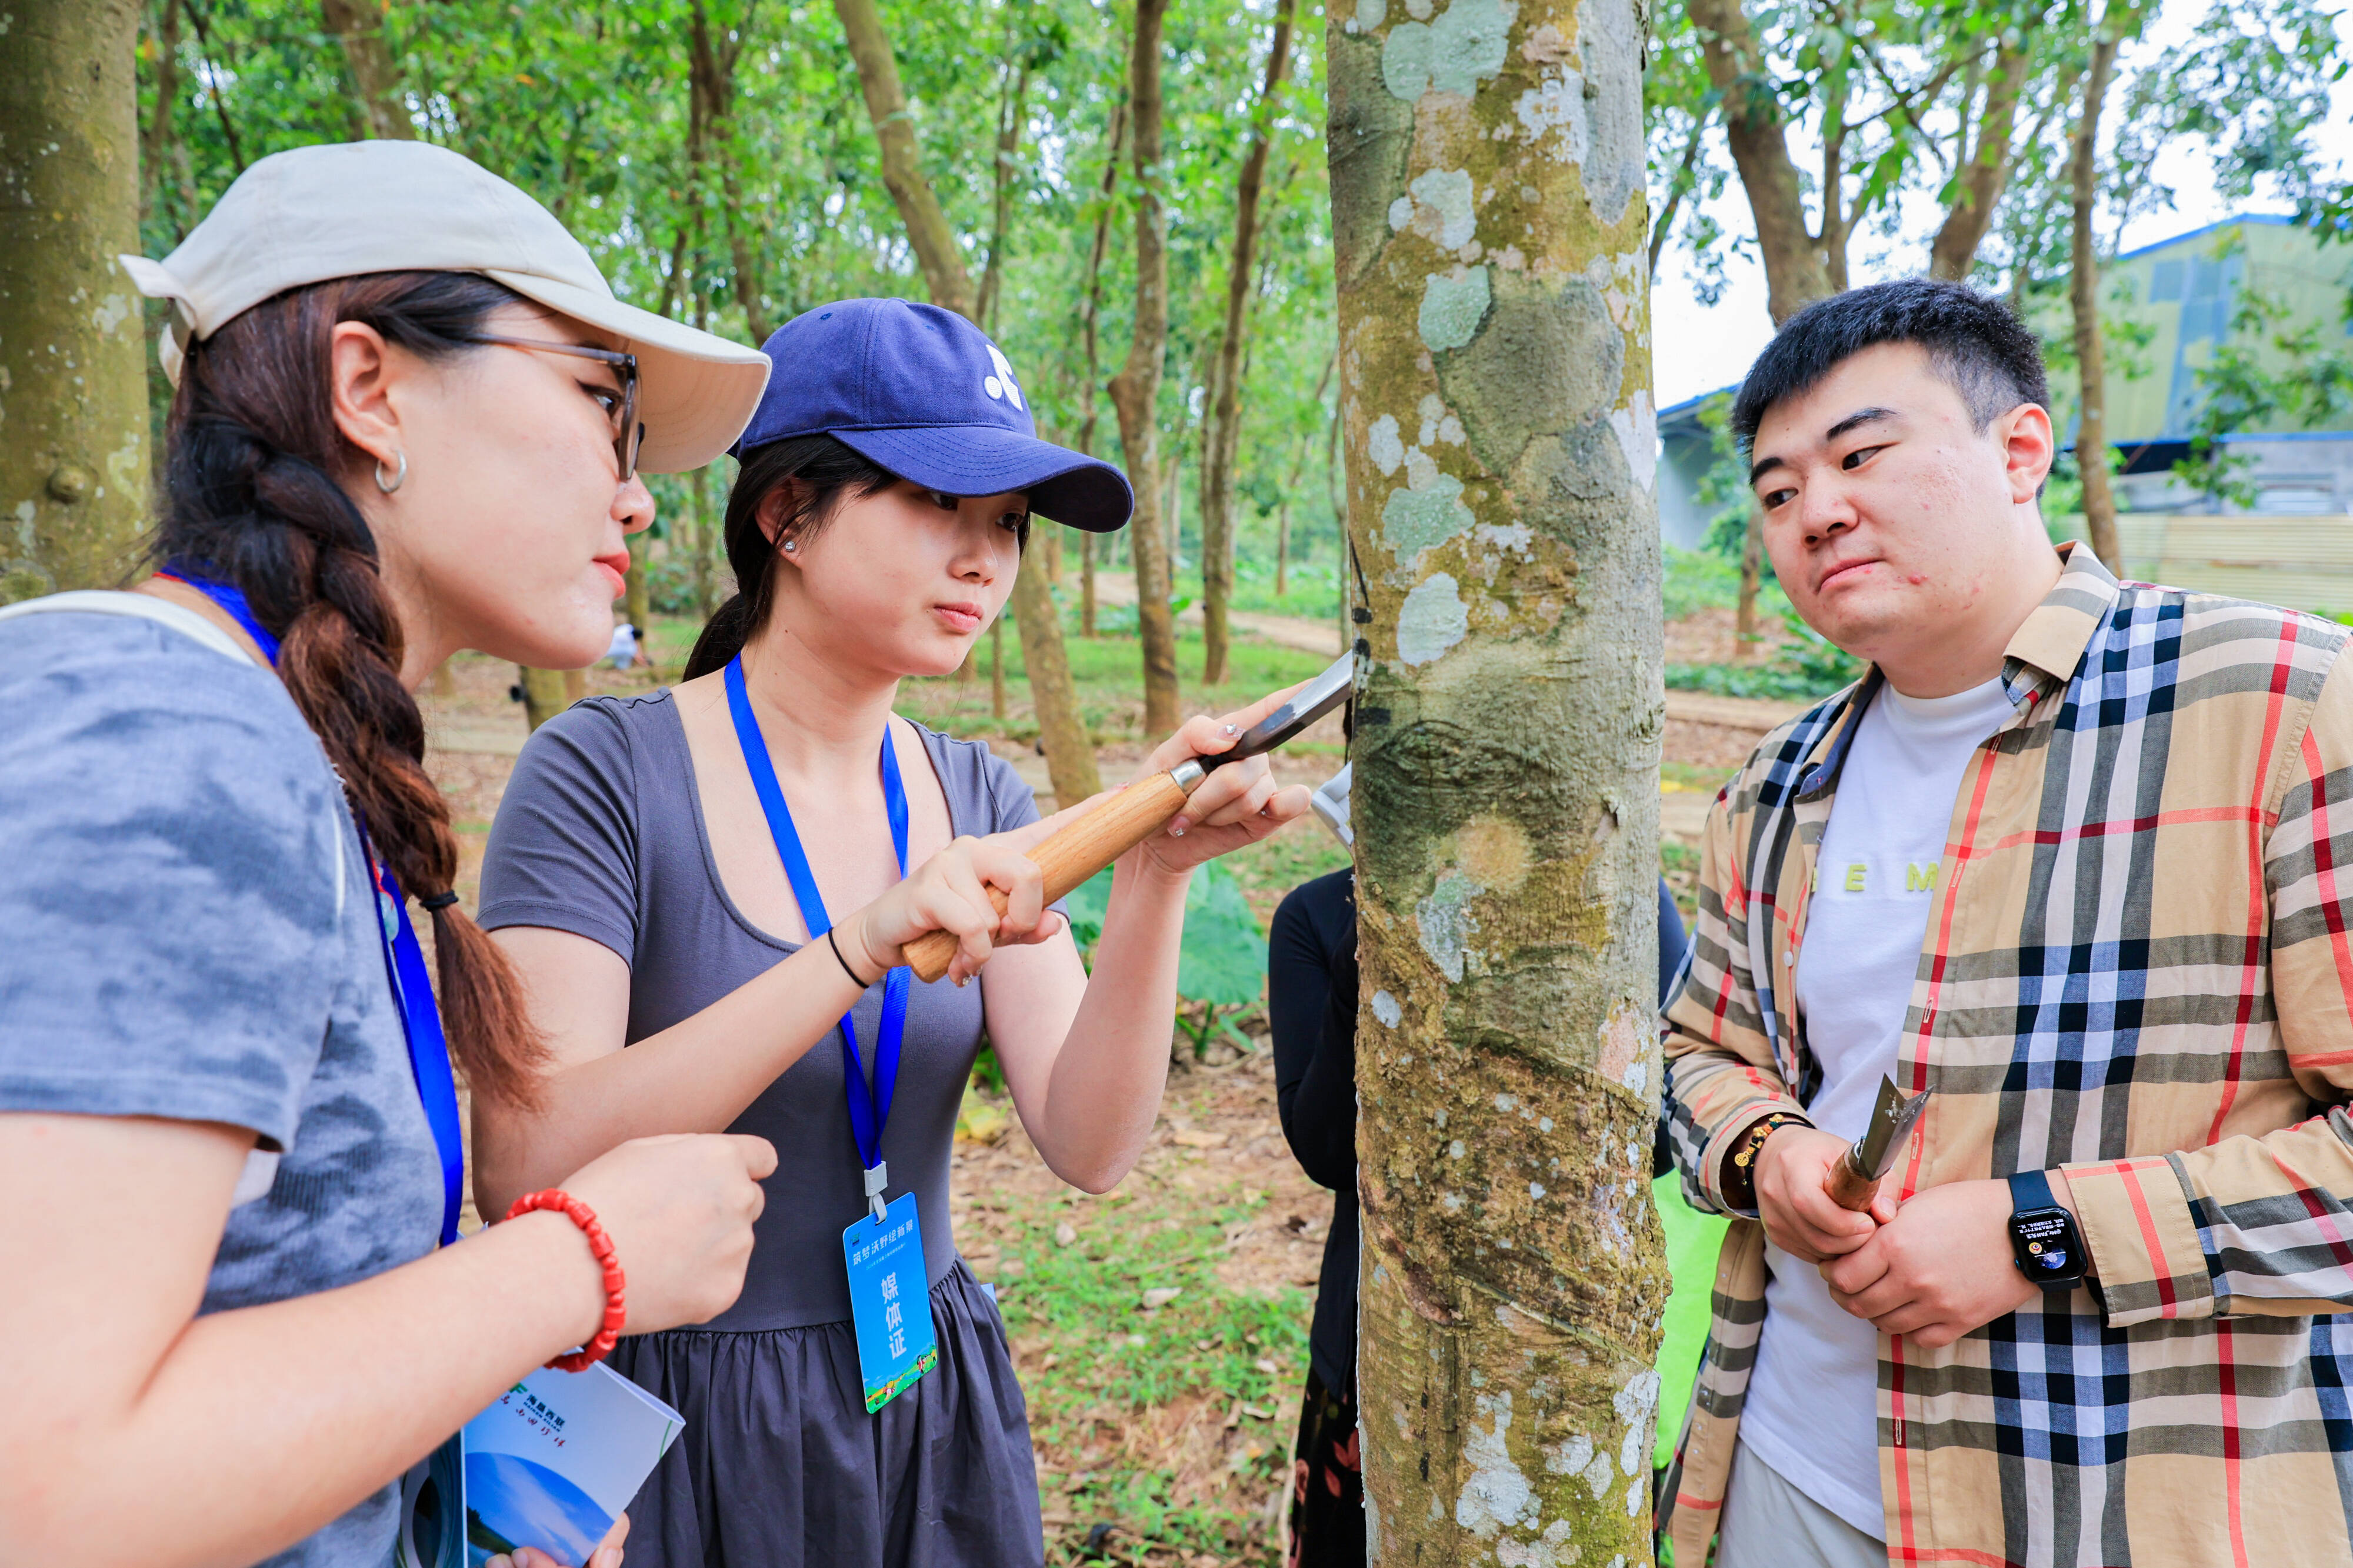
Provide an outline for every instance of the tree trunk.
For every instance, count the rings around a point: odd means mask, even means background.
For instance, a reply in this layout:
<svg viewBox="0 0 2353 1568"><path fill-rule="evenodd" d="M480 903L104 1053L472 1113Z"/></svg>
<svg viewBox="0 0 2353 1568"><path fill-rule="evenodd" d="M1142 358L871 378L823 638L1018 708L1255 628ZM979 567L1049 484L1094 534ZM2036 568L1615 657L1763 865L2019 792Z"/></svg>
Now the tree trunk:
<svg viewBox="0 0 2353 1568"><path fill-rule="evenodd" d="M759 253L744 226L748 218L736 164L732 121L735 67L748 37L741 29L733 39L723 39L711 26L705 0L694 0L690 17L690 103L689 159L700 200L711 143L716 142L725 224L735 293L753 342L764 342L773 328L766 313Z"/></svg>
<svg viewBox="0 0 2353 1568"><path fill-rule="evenodd" d="M649 533L642 531L628 536L629 564L625 584L624 616L635 630L647 658L651 660L649 642L651 632L648 555L650 541Z"/></svg>
<svg viewBox="0 0 2353 1568"><path fill-rule="evenodd" d="M568 707L570 700L565 672L518 666L518 671L523 693L529 728L533 731Z"/></svg>
<svg viewBox="0 0 2353 1568"><path fill-rule="evenodd" d="M976 314L972 286L948 220L921 167L915 132L892 48L873 0L835 0L875 131L885 184L901 215L934 303L973 320Z"/></svg>
<svg viewBox="0 0 2353 1568"><path fill-rule="evenodd" d="M1205 649L1204 685L1218 686L1227 679L1229 602L1232 593L1235 477L1246 363L1243 353L1259 226L1259 202L1272 140L1275 103L1289 67L1295 0L1277 0L1263 85L1237 188L1236 213L1222 330L1214 374L1216 393L1213 416L1205 438L1201 517Z"/></svg>
<svg viewBox="0 0 2353 1568"><path fill-rule="evenodd" d="M1972 154L1961 174L1956 199L1932 243L1930 272L1934 278L1966 280L1978 248L1989 229L2015 159L2013 138L2016 110L2025 84L2032 44L2031 14L2021 14L2017 32L2008 35L1997 54L1994 77L1987 83Z"/></svg>
<svg viewBox="0 0 2353 1568"><path fill-rule="evenodd" d="M2071 301L2080 378L2080 415L2075 447L2086 528L2093 551L2111 571L2121 576L2125 568L2118 534L2105 426L2105 356L2099 313L2099 266L2093 237L2096 202L2096 140L2098 122L2118 47L2118 38L2105 26L2095 40L2074 139L2072 172Z"/></svg>
<svg viewBox="0 0 2353 1568"><path fill-rule="evenodd" d="M975 293L944 213L920 166L919 150L898 78L894 57L871 0L835 0L849 36L884 159L886 182L923 268L934 303L973 319ZM1050 761L1058 752L1068 760L1082 752L1092 772L1092 746L1078 719L1078 706L1059 620L1041 569L1018 568L1013 603L1032 689L1032 702ZM992 688L993 710L1001 721L1006 715L999 643ZM975 663L969 654L958 672L959 680L970 680ZM1000 251L1006 238L1002 210L994 248ZM1022 592L1023 577L1036 578L1032 594ZM1054 774L1058 794L1064 786L1064 772ZM1009 158L1012 150L1000 144L1000 158ZM1091 787L1071 800L1096 793ZM1081 775L1071 773L1073 789Z"/></svg>
<svg viewBox="0 0 2353 1568"><path fill-rule="evenodd" d="M1011 206L1012 188L1026 109L1029 68L1017 61L1018 34L1013 16L1008 17L1004 96L998 110L998 131L993 171L993 226L988 258L979 289L976 318L985 331L994 335L998 296L1001 289Z"/></svg>
<svg viewBox="0 0 2353 1568"><path fill-rule="evenodd" d="M156 209L166 206L166 189L178 200L170 228L176 237L185 237L186 225L194 220L195 201L187 159L176 135L175 114L181 94L179 59L182 0L161 0L154 40L154 110L142 132L140 153L142 225Z"/></svg>
<svg viewBox="0 0 2353 1568"><path fill-rule="evenodd" d="M1114 193L1126 123L1126 105L1124 100L1113 107L1106 164L1100 189L1101 202L1087 267L1082 321L1082 335L1085 365L1083 410L1077 444L1080 450L1092 457L1100 404L1099 321L1103 262L1107 251Z"/></svg>
<svg viewBox="0 0 2353 1568"><path fill-rule="evenodd" d="M1042 574L1024 571L1016 577L1013 602L1033 709L1058 805L1071 805L1100 792L1102 784L1092 742L1080 713L1065 647L1060 637L1032 637L1033 624L1058 624L1052 597ZM1082 548L1092 536L1082 533Z"/></svg>
<svg viewBox="0 0 2353 1568"><path fill-rule="evenodd" d="M1091 532L1082 532L1080 542L1082 584L1081 631L1083 637L1093 639L1099 636L1097 626L1097 591L1094 553L1094 535Z"/></svg>
<svg viewBox="0 0 2353 1568"><path fill-rule="evenodd" d="M135 55L142 8L131 0L18 0L0 34L0 379L6 425L0 458L0 605L63 589L116 586L133 567L146 518L149 427L142 299L114 258L139 250L140 178Z"/></svg>
<svg viewBox="0 0 2353 1568"><path fill-rule="evenodd" d="M1109 384L1137 506L1127 533L1135 582L1145 701L1144 726L1147 738L1173 731L1179 721L1170 558L1162 538L1161 497L1162 469L1156 415L1168 329L1166 220L1164 195L1161 39L1168 0L1136 0L1131 58L1131 157L1135 180L1136 288L1133 335L1124 364Z"/></svg>
<svg viewBox="0 0 2353 1568"><path fill-rule="evenodd" d="M1743 535L1736 611L1735 661L1744 661L1755 657L1758 645L1757 603L1761 585L1762 563L1761 509L1752 502L1748 507Z"/></svg>
<svg viewBox="0 0 2353 1568"><path fill-rule="evenodd" d="M714 524L708 497L709 466L695 470L691 477L692 512L691 554L691 573L698 616L706 623L715 610L714 558L718 551L718 529Z"/></svg>
<svg viewBox="0 0 2353 1568"><path fill-rule="evenodd" d="M1808 230L1799 172L1789 156L1780 110L1754 32L1739 0L1688 0L1688 16L1701 36L1704 60L1710 80L1719 93L1727 140L1753 215L1768 285L1768 310L1777 326L1813 300L1833 293L1828 259L1817 237Z"/></svg>
<svg viewBox="0 0 2353 1568"><path fill-rule="evenodd" d="M321 0L324 29L338 40L354 88L354 97L369 139L416 140L403 90L402 78L385 35L385 12L381 5L366 0Z"/></svg>
<svg viewBox="0 0 2353 1568"><path fill-rule="evenodd" d="M1357 1059L1362 1252L1358 1386L1370 1562L1428 1568L1501 1563L1648 1564L1657 1331L1669 1286L1647 1183L1661 1071L1654 1014L1661 632L1649 374L1641 16L1633 0L1522 0L1489 35L1436 44L1394 6L1377 26L1347 27L1378 7L1327 9L1331 184L1353 546L1364 574L1368 651L1355 709L1357 900L1363 994ZM1582 98L1583 143L1522 120L1519 105ZM1472 239L1519 263L1463 259Z"/></svg>
<svg viewBox="0 0 2353 1568"><path fill-rule="evenodd" d="M990 634L992 716L1001 725L1008 717L1008 708L1004 664L1003 616L999 616L992 624Z"/></svg>
<svg viewBox="0 0 2353 1568"><path fill-rule="evenodd" d="M1285 498L1281 503L1278 510L1274 583L1274 595L1280 601L1285 596L1291 502L1287 492Z"/></svg>
<svg viewBox="0 0 2353 1568"><path fill-rule="evenodd" d="M1087 266L1082 326L1084 359L1082 415L1077 444L1080 450L1092 456L1100 398L1099 326L1103 262L1106 253L1126 120L1124 99L1114 104L1110 121L1106 163L1100 188L1101 201ZM1096 538L1091 533L1082 533L1080 541L1082 581L1081 634L1088 639L1097 638Z"/></svg>

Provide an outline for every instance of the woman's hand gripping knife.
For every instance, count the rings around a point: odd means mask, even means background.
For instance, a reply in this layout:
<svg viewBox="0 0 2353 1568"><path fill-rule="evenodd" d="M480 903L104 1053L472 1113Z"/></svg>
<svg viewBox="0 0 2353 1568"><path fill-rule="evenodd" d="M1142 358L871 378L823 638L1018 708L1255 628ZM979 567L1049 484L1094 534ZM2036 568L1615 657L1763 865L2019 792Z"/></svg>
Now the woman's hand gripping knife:
<svg viewBox="0 0 2353 1568"><path fill-rule="evenodd" d="M1305 786L1278 787L1265 755L1218 768L1214 759L1301 689L1295 684L1224 717L1195 716L1155 749L1130 788L1149 785L1188 760L1200 757L1211 769L1187 797L1172 798L1175 815L1164 821L1155 815L1140 839L1113 838L1103 854L1054 855L1047 843L1126 792L1107 791L1018 831L980 839L960 838L898 887L844 923L840 935L845 955L863 978L906 963L932 979L919 955L931 933L944 931L956 939L945 973L959 985L978 971L995 947L1033 944L1057 935L1063 925L1044 908L1113 861L1135 856L1141 868L1180 879L1204 861L1257 842L1311 808ZM1050 882L1033 853L1054 868Z"/></svg>

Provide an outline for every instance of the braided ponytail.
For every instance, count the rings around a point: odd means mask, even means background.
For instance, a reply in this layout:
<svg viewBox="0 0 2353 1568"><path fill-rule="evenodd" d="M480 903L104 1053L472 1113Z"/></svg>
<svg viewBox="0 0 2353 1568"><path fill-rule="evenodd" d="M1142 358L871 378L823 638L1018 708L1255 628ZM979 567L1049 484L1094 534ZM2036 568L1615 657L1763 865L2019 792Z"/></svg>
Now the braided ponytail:
<svg viewBox="0 0 2353 1568"><path fill-rule="evenodd" d="M480 275L422 271L342 279L290 291L238 315L189 351L169 419L163 520L153 548L155 563L190 563L239 588L260 624L283 640L277 670L335 768L378 856L432 914L442 1005L453 1057L474 1092L515 1106L532 1106L545 1047L529 1020L519 979L499 948L450 899L459 860L447 799L423 770L423 716L401 679L403 628L383 586L374 533L336 476L363 474L370 459L343 438L331 414L331 331L339 321L361 321L407 351L429 359L458 353L491 311L519 297Z"/></svg>

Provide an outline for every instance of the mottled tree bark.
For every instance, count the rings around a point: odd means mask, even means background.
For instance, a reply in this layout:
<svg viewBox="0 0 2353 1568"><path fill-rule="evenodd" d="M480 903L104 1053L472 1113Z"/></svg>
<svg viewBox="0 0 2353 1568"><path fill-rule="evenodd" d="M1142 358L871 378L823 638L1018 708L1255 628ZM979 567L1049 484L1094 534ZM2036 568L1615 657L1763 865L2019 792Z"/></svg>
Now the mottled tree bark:
<svg viewBox="0 0 2353 1568"><path fill-rule="evenodd" d="M1658 768L1662 694L1641 68L1643 26L1633 0L1453 0L1423 22L1368 0L1328 9L1331 181L1352 544L1364 574L1367 667L1356 699L1353 755L1363 1002L1357 1059L1362 1243L1359 1388L1371 1561L1395 1564L1647 1564L1658 1327L1668 1287L1647 1180L1661 1066L1653 1018Z"/></svg>
<svg viewBox="0 0 2353 1568"><path fill-rule="evenodd" d="M2119 45L2116 34L2105 26L2095 39L2075 134L2072 167L2071 302L2080 378L2080 413L2075 448L2087 533L2094 554L2117 575L2124 572L2105 426L2105 356L2097 296L2100 272L2094 231L2096 200L2096 140L2098 121Z"/></svg>
<svg viewBox="0 0 2353 1568"><path fill-rule="evenodd" d="M1223 326L1213 375L1214 410L1205 437L1201 501L1205 686L1221 685L1226 678L1229 637L1228 616L1234 575L1233 532L1237 458L1246 365L1243 353L1259 229L1260 199L1271 145L1276 100L1289 68L1295 0L1277 0L1261 95L1253 116L1251 137L1239 177Z"/></svg>
<svg viewBox="0 0 2353 1568"><path fill-rule="evenodd" d="M115 258L139 249L139 133L134 65L141 7L131 0L16 0L0 22L0 605L62 589L114 586L132 570L147 514L148 427L142 300Z"/></svg>
<svg viewBox="0 0 2353 1568"><path fill-rule="evenodd" d="M1166 230L1163 153L1161 36L1169 0L1136 0L1131 54L1130 120L1136 221L1136 289L1133 335L1124 364L1109 386L1119 420L1123 448L1137 504L1127 532L1136 590L1145 702L1144 728L1149 737L1173 731L1179 721L1171 575L1172 554L1162 536L1162 466L1156 405L1165 362L1168 323Z"/></svg>
<svg viewBox="0 0 2353 1568"><path fill-rule="evenodd" d="M976 310L974 290L948 220L922 169L915 132L892 48L873 0L835 0L876 134L885 184L900 211L934 303L972 319Z"/></svg>
<svg viewBox="0 0 2353 1568"><path fill-rule="evenodd" d="M379 0L321 0L324 29L338 40L354 87L354 99L368 138L416 140L402 89L401 77L385 35L385 11Z"/></svg>

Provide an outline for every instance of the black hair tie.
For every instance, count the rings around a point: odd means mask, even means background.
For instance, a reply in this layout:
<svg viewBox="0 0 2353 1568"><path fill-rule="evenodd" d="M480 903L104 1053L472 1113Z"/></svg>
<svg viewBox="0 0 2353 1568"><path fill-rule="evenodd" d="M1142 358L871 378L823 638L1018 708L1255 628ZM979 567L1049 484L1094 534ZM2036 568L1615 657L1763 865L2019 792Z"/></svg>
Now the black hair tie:
<svg viewBox="0 0 2353 1568"><path fill-rule="evenodd" d="M458 903L460 898L455 889L420 899L420 906L428 912L437 912Z"/></svg>

